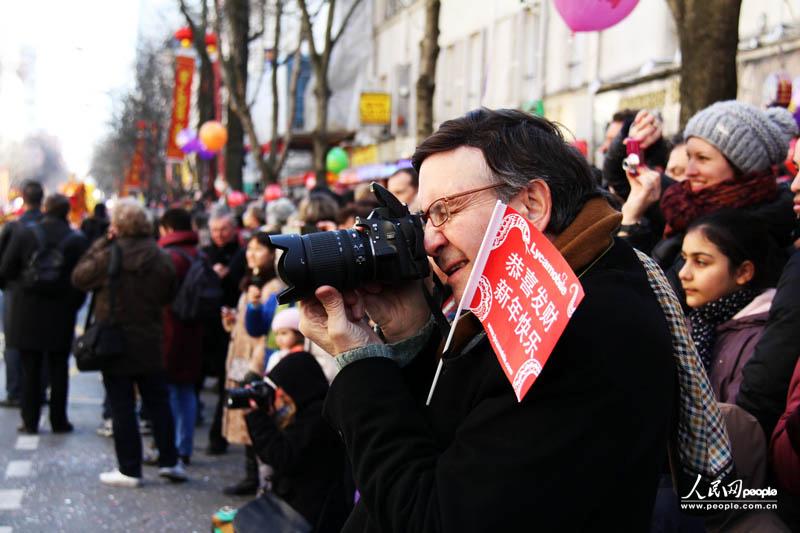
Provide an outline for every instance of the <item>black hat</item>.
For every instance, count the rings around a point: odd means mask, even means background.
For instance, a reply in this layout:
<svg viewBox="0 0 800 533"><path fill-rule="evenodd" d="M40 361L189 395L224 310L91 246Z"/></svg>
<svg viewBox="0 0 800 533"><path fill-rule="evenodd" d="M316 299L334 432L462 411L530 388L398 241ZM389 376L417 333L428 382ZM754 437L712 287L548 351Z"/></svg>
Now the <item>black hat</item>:
<svg viewBox="0 0 800 533"><path fill-rule="evenodd" d="M284 358L269 372L268 377L291 396L298 410L316 400L325 399L329 385L321 367L314 357L307 352L296 352L288 355Z"/></svg>

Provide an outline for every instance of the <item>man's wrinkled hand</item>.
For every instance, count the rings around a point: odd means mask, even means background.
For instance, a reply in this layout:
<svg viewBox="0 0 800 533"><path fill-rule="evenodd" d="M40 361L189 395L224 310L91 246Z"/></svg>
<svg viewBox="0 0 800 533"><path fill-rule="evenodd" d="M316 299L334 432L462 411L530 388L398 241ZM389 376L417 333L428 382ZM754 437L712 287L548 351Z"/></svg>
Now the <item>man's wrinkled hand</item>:
<svg viewBox="0 0 800 533"><path fill-rule="evenodd" d="M333 287L323 286L316 290L315 297L304 300L300 308L300 332L331 355L336 356L354 349L373 344L382 344L381 340L367 323L362 296L354 292L349 292L343 295Z"/></svg>
<svg viewBox="0 0 800 533"><path fill-rule="evenodd" d="M357 291L363 297L366 313L380 327L387 342L392 343L404 340L418 333L430 318L430 311L424 295L422 281L411 281L398 286L383 286L377 283L367 284Z"/></svg>

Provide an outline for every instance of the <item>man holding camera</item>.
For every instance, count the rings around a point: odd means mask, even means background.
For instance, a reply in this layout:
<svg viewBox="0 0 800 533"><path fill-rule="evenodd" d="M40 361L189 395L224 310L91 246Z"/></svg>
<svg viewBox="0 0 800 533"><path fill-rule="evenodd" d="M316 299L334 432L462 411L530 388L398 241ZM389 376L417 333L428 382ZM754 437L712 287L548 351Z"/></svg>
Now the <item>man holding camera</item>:
<svg viewBox="0 0 800 533"><path fill-rule="evenodd" d="M426 401L440 354L442 335L434 323L420 282L389 286L369 286L342 294L325 285L302 305L301 332L335 356L341 369L329 392L323 413L343 437L361 498L344 531L497 531L535 529L544 531L607 530L648 530L659 476L663 466L676 391L670 330L644 268L632 247L614 237L620 217L595 188L590 168L550 121L517 111L481 109L445 123L417 149L412 161L420 176L417 203L423 210L425 250L443 273L457 300L463 294L497 198L515 209L554 243L580 279L586 294L528 395L519 403L479 323L471 315L462 318L428 406ZM380 326L380 335L367 325L366 315Z"/></svg>

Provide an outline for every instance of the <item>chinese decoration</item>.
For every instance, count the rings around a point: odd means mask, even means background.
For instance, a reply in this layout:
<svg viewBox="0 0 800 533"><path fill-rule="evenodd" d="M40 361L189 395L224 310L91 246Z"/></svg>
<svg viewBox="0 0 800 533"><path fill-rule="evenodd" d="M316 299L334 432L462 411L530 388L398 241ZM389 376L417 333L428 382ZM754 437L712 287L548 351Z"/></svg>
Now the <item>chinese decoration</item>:
<svg viewBox="0 0 800 533"><path fill-rule="evenodd" d="M183 160L184 153L178 143L178 134L187 129L189 123L191 99L192 81L195 65L194 58L189 55L177 55L175 66L175 82L173 94L173 106L171 122L167 143L167 157L175 161Z"/></svg>
<svg viewBox="0 0 800 533"><path fill-rule="evenodd" d="M577 307L584 297L583 288L566 261L548 239L515 210L498 201L465 291L460 308L466 303L483 325L500 365L510 382L519 401L523 399L539 375Z"/></svg>

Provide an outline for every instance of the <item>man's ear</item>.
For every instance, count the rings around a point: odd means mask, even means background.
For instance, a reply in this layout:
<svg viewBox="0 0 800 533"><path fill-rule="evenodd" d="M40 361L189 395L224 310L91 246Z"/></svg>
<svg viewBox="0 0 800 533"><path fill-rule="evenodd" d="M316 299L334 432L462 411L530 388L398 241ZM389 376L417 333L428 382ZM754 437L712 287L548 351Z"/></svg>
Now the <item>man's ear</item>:
<svg viewBox="0 0 800 533"><path fill-rule="evenodd" d="M538 179L531 181L510 200L509 205L516 210L536 227L540 231L544 233L550 221L552 209L552 201L549 187L545 181Z"/></svg>

